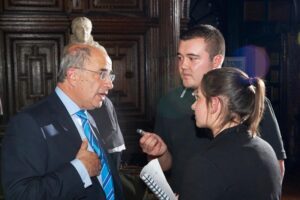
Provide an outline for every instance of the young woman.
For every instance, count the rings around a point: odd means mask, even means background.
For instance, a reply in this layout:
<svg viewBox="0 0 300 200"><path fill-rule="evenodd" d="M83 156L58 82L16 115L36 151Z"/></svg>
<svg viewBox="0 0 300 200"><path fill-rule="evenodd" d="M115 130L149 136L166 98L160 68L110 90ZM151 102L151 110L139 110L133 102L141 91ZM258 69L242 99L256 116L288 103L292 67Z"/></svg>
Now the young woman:
<svg viewBox="0 0 300 200"><path fill-rule="evenodd" d="M196 126L211 129L214 139L206 150L202 153L194 157L186 163L187 167L184 178L182 192L179 196L179 199L184 200L199 199L204 200L231 200L235 199L242 200L279 200L281 196L281 180L280 171L275 153L269 144L259 137L258 126L264 111L265 85L263 81L259 78L250 78L244 73L237 69L228 67L213 70L204 75L201 84L194 93L196 100L192 107L195 113Z"/></svg>

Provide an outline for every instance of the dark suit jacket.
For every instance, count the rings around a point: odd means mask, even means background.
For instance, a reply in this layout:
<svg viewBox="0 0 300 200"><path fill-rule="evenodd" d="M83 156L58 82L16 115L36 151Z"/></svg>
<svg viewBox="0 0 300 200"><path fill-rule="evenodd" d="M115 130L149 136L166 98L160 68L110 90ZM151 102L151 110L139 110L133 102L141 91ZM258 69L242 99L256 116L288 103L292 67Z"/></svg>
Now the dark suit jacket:
<svg viewBox="0 0 300 200"><path fill-rule="evenodd" d="M93 184L85 189L79 174L70 162L71 160L75 159L77 153L81 145L82 141L74 123L68 113L64 105L55 93L54 93L43 100L21 112L12 119L7 129L3 140L2 159L2 181L6 199L19 199L38 200L55 199L72 200L70 199L98 200L105 199L104 193L96 177L92 177ZM118 200L124 199L122 191L120 179L117 170L111 162L108 152L106 152L109 164L113 177L116 196ZM104 147L100 139L101 146ZM102 137L98 134L98 138Z"/></svg>
<svg viewBox="0 0 300 200"><path fill-rule="evenodd" d="M97 126L100 132L103 137L101 138L104 140L104 144L107 150L111 150L115 148L120 146L125 145L123 135L120 128L118 121L116 112L114 107L112 103L109 98L106 98L103 102L101 107L93 110L91 110L87 111L91 114L94 119ZM122 152L110 152L110 154L113 159L112 159L117 167L118 168L120 167L121 161L121 156Z"/></svg>

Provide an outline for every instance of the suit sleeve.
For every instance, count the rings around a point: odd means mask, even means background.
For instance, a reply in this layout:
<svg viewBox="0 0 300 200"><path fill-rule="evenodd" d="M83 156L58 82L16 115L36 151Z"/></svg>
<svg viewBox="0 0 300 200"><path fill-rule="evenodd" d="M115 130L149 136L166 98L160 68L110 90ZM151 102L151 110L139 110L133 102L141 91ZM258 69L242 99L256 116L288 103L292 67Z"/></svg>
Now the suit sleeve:
<svg viewBox="0 0 300 200"><path fill-rule="evenodd" d="M260 131L261 137L271 145L276 154L278 160L281 160L286 159L286 154L283 143L281 134L277 120L273 109L271 103L268 99L266 99L265 106L265 110L264 115L260 124Z"/></svg>
<svg viewBox="0 0 300 200"><path fill-rule="evenodd" d="M3 140L2 155L2 182L6 199L38 200L57 199L74 199L74 196L78 196L83 191L84 187L79 175L70 162L67 162L58 167L53 171L48 171L48 165L47 161L48 155L46 141L43 136L43 133L34 119L27 114L22 113L18 115L12 120L7 129Z"/></svg>

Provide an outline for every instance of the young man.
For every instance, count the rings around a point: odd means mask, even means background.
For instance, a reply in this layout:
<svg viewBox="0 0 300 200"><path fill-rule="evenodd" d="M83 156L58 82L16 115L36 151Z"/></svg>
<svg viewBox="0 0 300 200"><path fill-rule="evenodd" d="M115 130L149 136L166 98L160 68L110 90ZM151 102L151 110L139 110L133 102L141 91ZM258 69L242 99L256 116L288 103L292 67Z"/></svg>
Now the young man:
<svg viewBox="0 0 300 200"><path fill-rule="evenodd" d="M140 145L143 151L148 154L150 158L158 158L162 167L165 171L169 170L170 175L169 179L174 192L181 194L182 177L185 170L188 159L194 155L204 150L211 140L209 131L205 129L196 128L193 112L191 106L195 100L192 93L200 84L204 74L211 70L221 67L225 56L225 42L223 37L219 30L212 26L208 25L200 25L189 30L181 36L178 49L178 66L183 86L172 91L162 98L158 106L155 128L157 134L149 133L145 134L140 140ZM277 122L269 100L266 100L266 109L260 128L261 137L270 143L276 153L283 176L284 172L284 160L286 157L281 136Z"/></svg>
<svg viewBox="0 0 300 200"><path fill-rule="evenodd" d="M30 200L49 199L79 199L84 200L105 199L124 199L118 172L110 157L102 141L101 130L96 124L93 117L86 111L101 107L109 90L113 88L114 75L112 71L111 60L107 54L98 48L82 44L75 44L68 47L61 63L57 86L52 94L42 100L19 113L11 120L4 136L2 150L2 182L6 199L26 199Z"/></svg>

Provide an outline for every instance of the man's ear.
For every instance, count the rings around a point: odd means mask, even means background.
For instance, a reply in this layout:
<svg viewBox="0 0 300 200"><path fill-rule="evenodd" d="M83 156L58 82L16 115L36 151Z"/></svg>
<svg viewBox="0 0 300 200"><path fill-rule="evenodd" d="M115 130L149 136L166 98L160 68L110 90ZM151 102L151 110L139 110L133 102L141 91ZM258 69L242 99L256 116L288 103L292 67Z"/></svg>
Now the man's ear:
<svg viewBox="0 0 300 200"><path fill-rule="evenodd" d="M211 99L210 108L211 106L210 112L211 114L215 114L219 110L221 109L221 103L219 97L212 97Z"/></svg>
<svg viewBox="0 0 300 200"><path fill-rule="evenodd" d="M76 82L77 76L76 69L72 67L71 67L68 69L67 70L66 77L67 75L66 79L70 81L72 84L75 80Z"/></svg>
<svg viewBox="0 0 300 200"><path fill-rule="evenodd" d="M214 55L213 62L213 66L214 68L218 68L221 67L222 64L224 59L224 56L220 54L219 54L215 56Z"/></svg>

